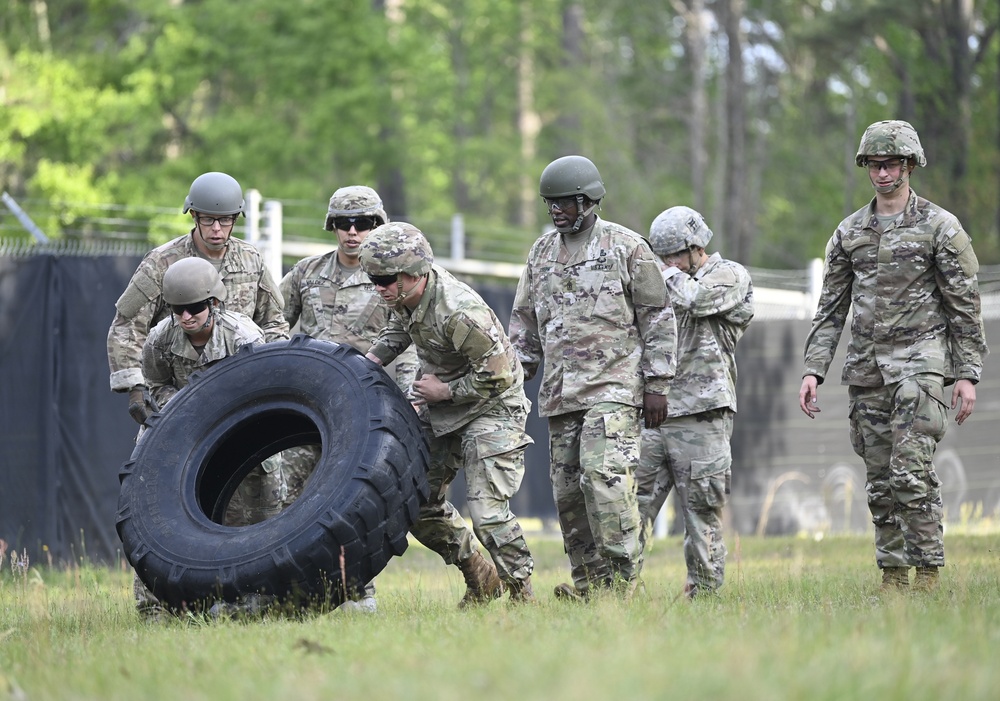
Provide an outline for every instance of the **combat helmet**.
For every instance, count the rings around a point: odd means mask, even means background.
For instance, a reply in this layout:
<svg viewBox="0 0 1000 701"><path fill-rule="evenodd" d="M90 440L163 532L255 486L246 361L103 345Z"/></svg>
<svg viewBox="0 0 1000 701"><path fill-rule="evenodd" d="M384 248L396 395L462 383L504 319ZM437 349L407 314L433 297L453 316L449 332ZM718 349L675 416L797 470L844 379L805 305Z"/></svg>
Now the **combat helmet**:
<svg viewBox="0 0 1000 701"><path fill-rule="evenodd" d="M221 172L207 172L197 177L192 183L184 204L183 214L191 210L201 213L215 216L244 214L245 203L241 186L232 176Z"/></svg>
<svg viewBox="0 0 1000 701"><path fill-rule="evenodd" d="M222 281L220 274L209 261L197 257L187 257L179 260L170 265L164 273L162 285L162 298L167 305L184 305L197 303L213 297L220 301L225 301L227 294L227 290Z"/></svg>
<svg viewBox="0 0 1000 701"><path fill-rule="evenodd" d="M584 156L570 155L553 160L543 171L540 178L539 191L542 198L553 199L583 194L595 203L600 201L607 193L600 174L594 163Z"/></svg>
<svg viewBox="0 0 1000 701"><path fill-rule="evenodd" d="M658 256L665 256L684 251L694 246L705 249L714 234L698 211L686 206L674 206L660 213L651 224L649 236L650 247Z"/></svg>
<svg viewBox="0 0 1000 701"><path fill-rule="evenodd" d="M376 227L388 223L389 219L383 205L381 198L375 190L369 187L356 185L344 187L337 189L330 198L327 216L325 220L324 229L328 231L334 231L334 218L339 217L371 216L376 218Z"/></svg>
<svg viewBox="0 0 1000 701"><path fill-rule="evenodd" d="M860 167L866 166L868 157L873 156L897 156L906 158L921 167L926 166L927 162L916 131L909 122L899 120L883 120L870 125L863 134L856 157L856 164Z"/></svg>
<svg viewBox="0 0 1000 701"><path fill-rule="evenodd" d="M371 232L363 241L360 248L360 264L367 275L386 276L404 273L418 277L430 272L433 261L433 254L429 243L421 231L411 224L403 222L395 222L380 226Z"/></svg>

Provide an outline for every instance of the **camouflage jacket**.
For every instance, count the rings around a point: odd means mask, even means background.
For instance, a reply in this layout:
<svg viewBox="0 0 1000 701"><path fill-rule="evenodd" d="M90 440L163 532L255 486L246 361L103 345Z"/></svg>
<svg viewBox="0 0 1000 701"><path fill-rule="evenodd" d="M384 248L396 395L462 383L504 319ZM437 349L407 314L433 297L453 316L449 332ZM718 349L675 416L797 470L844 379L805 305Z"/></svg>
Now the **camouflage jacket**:
<svg viewBox="0 0 1000 701"><path fill-rule="evenodd" d="M279 285L284 302L284 316L290 326L298 322L300 331L314 338L347 344L364 353L371 347L388 321L388 309L375 292L374 288L360 267L345 277L344 267L338 277L338 258L335 250L329 253L300 260L285 276ZM411 347L405 351L386 369L404 393L409 393L418 368L416 351Z"/></svg>
<svg viewBox="0 0 1000 701"><path fill-rule="evenodd" d="M664 282L656 259L645 240L638 234L619 225L598 219L588 241L570 257L558 231L546 232L532 246L516 292L510 326L512 343L530 379L544 359L544 373L538 397L540 415L551 416L586 409L596 402L613 402L642 407L644 391L665 396L675 368L676 330L672 307L667 303Z"/></svg>
<svg viewBox="0 0 1000 701"><path fill-rule="evenodd" d="M171 397L188 384L191 375L233 354L243 345L264 343L264 336L260 328L246 315L227 311L215 310L213 314L215 322L210 339L200 354L192 345L188 337L172 315L160 321L150 332L142 351L142 371L151 396L161 408Z"/></svg>
<svg viewBox="0 0 1000 701"><path fill-rule="evenodd" d="M415 345L423 374L433 374L450 386L452 399L428 404L429 420L435 435L439 436L455 431L500 403L515 407L530 407L523 390L524 374L501 323L494 312L476 292L442 268L433 265L420 303L412 311L392 309L388 323L369 352L387 364L411 345Z"/></svg>
<svg viewBox="0 0 1000 701"><path fill-rule="evenodd" d="M852 306L851 336L842 376L842 384L871 387L895 383L917 373L936 373L946 378L978 381L987 351L981 314L981 304L976 274L979 266L968 234L953 215L911 192L903 213L883 231L879 231L873 201L841 222L829 242L821 296L805 346L805 374L815 375L820 383L824 380Z"/></svg>
<svg viewBox="0 0 1000 701"><path fill-rule="evenodd" d="M141 383L140 355L149 330L171 314L161 295L163 274L170 265L180 259L199 255L190 233L162 245L146 254L123 293L116 303L116 314L108 333L107 343L111 390L124 392ZM239 239L230 237L220 271L227 292L226 309L250 316L263 331L267 341L287 339L289 328L282 314L283 303L279 291L255 246Z"/></svg>
<svg viewBox="0 0 1000 701"><path fill-rule="evenodd" d="M736 385L737 373L735 354L736 346L754 316L752 283L749 273L741 264L721 258L718 253L713 253L692 277L675 267L669 267L663 273L669 298L676 316L677 342L676 374L671 381L668 403L668 417L685 416L723 407L737 409Z"/></svg>

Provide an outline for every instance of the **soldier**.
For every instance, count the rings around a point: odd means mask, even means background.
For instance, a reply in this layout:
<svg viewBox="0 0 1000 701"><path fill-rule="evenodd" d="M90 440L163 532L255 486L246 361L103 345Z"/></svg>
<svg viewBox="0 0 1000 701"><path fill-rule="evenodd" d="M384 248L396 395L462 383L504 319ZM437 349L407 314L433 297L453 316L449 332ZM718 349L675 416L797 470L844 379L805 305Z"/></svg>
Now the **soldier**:
<svg viewBox="0 0 1000 701"><path fill-rule="evenodd" d="M654 219L650 229L649 244L659 259L668 294L677 318L677 372L671 381L666 420L659 428L642 430L641 461L636 476L644 542L672 487L677 489L684 525L684 549L687 571L684 594L692 599L700 592L714 592L723 585L727 550L723 538L722 512L730 492L732 455L730 443L737 404L735 348L754 315L751 276L742 265L722 258L719 253L707 254L705 249L713 234L701 214L686 206L668 208Z"/></svg>
<svg viewBox="0 0 1000 701"><path fill-rule="evenodd" d="M914 588L927 591L936 588L944 558L941 486L932 462L936 446L946 432L948 407L943 388L953 383L950 406L960 426L972 413L986 349L977 276L979 266L970 238L955 216L916 194L909 185L914 168L927 163L915 129L906 121L888 120L871 124L863 134L856 158L857 166L866 167L875 192L874 200L841 222L828 244L821 297L804 349L805 369L799 395L800 409L812 419L818 411L818 385L823 382L852 307L851 337L841 381L849 387L851 441L866 467L868 503L875 527L876 563L882 570L882 591L902 590L909 586L909 567L916 566Z"/></svg>
<svg viewBox="0 0 1000 701"><path fill-rule="evenodd" d="M509 507L509 501L518 490L524 474L524 448L533 441L524 430L530 403L523 392L523 371L499 319L475 291L433 263L432 249L423 234L411 224L395 223L378 227L361 244L360 263L390 310L388 324L366 356L380 365L388 364L413 343L423 372L412 386L430 446L429 478L431 494L411 531L419 541L462 570L468 589L459 607L488 602L501 596L505 584L513 602L534 602L530 577L534 565L520 525ZM468 526L445 496L448 486L461 468L465 468L468 506L476 535L493 559L493 565L476 550Z"/></svg>
<svg viewBox="0 0 1000 701"><path fill-rule="evenodd" d="M638 573L640 523L635 493L634 470L638 463L642 412L648 429L660 425L666 416L666 394L674 370L675 326L672 309L666 303L664 282L652 251L642 236L617 224L601 220L595 212L606 191L596 166L583 156L567 156L551 162L541 174L540 191L556 229L534 242L517 289L510 325L512 343L528 377L532 377L544 359L544 373L538 397L540 414L549 418L551 480L566 551L570 560L573 583L556 586L556 596L583 601L593 589L615 586L630 594Z"/></svg>
<svg viewBox="0 0 1000 701"><path fill-rule="evenodd" d="M326 231L336 231L338 246L332 252L304 259L295 265L280 282L280 289L284 302L284 316L291 327L298 322L300 331L314 338L347 344L364 353L370 348L387 322L388 311L359 266L360 245L372 229L389 221L378 192L366 186L348 186L335 191L330 199L324 227ZM305 481L319 458L319 446L300 446L283 452L284 469L289 483L288 504L300 495ZM409 394L417 369L416 351L411 348L406 351L387 369L403 392ZM374 586L369 583L358 602L346 602L341 608L373 611L377 608Z"/></svg>
<svg viewBox="0 0 1000 701"><path fill-rule="evenodd" d="M288 326L282 314L282 302L277 287L254 246L231 236L237 218L244 210L243 192L238 182L226 173L208 172L194 179L182 210L193 218L192 231L149 252L143 259L116 305L116 315L109 330L107 341L111 390L129 394L129 414L140 425L153 411L140 366L140 355L149 330L170 313L161 293L163 274L171 264L183 258L198 257L207 260L219 271L227 291L227 310L248 315L263 330L266 341L288 338Z"/></svg>
<svg viewBox="0 0 1000 701"><path fill-rule="evenodd" d="M162 407L181 389L187 385L192 373L203 370L232 355L242 346L264 343L264 335L260 328L246 315L226 310L221 306L229 294L219 273L212 264L201 258L189 257L180 259L168 267L163 276L161 298L173 314L160 321L150 332L142 350L142 370L152 401ZM286 488L278 456L273 456L255 468L240 485L227 510L224 524L234 526L252 525L276 514L281 510ZM155 618L161 611L159 603L136 576L134 586L140 612Z"/></svg>

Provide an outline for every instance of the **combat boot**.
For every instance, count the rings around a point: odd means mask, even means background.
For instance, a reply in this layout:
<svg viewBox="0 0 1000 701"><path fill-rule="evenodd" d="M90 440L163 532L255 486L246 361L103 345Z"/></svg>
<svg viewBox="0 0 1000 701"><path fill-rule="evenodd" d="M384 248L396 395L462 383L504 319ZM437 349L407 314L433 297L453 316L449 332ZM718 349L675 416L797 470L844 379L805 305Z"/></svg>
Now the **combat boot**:
<svg viewBox="0 0 1000 701"><path fill-rule="evenodd" d="M936 590L939 584L939 567L934 566L924 567L917 566L916 573L913 586L914 590L922 592L932 592Z"/></svg>
<svg viewBox="0 0 1000 701"><path fill-rule="evenodd" d="M909 588L908 567L884 567L882 570L882 582L879 590L883 592L901 591Z"/></svg>
<svg viewBox="0 0 1000 701"><path fill-rule="evenodd" d="M507 584L507 586L510 591L510 601L514 603L537 603L529 577L522 580L516 580Z"/></svg>
<svg viewBox="0 0 1000 701"><path fill-rule="evenodd" d="M473 556L458 563L458 566L462 572L468 589L459 604L459 608L465 608L469 606L484 604L503 595L504 588L493 563L488 561L477 551Z"/></svg>
<svg viewBox="0 0 1000 701"><path fill-rule="evenodd" d="M556 586L554 590L554 595L559 599L584 603L588 601L589 597L589 592L580 592L573 584L563 583Z"/></svg>

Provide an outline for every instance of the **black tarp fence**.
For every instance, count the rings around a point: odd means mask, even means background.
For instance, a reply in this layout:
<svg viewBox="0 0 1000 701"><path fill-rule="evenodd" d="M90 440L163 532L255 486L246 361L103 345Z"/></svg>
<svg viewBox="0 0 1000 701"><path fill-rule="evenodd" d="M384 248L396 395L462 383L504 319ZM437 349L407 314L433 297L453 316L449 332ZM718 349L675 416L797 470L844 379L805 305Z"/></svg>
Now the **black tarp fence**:
<svg viewBox="0 0 1000 701"><path fill-rule="evenodd" d="M120 562L120 545L114 528L120 465L130 456L137 427L127 414L127 397L109 391L106 338L116 301L141 259L141 254L67 255L63 252L0 252L0 539L34 560ZM847 391L838 384L843 346L827 383L820 387L823 414L811 422L797 408L802 349L809 319L755 320L738 348L740 409L735 423L733 493L728 516L732 528L742 533L774 533L860 531L870 527L864 495L864 472L847 439ZM937 453L936 465L943 479L949 520L958 521L979 505L985 517L1000 516L1000 454L995 427L1000 408L995 377L1000 377L997 356L989 356L974 416L962 427L951 426ZM555 515L549 483L546 424L533 409L527 430L536 442L527 450L525 480L511 507L519 516L537 518L553 529ZM514 292L506 286L476 286L504 323L508 321ZM464 478L460 475L450 495L457 506L464 506ZM529 398L536 399L537 377L527 387ZM987 335L994 338L995 321L987 321Z"/></svg>

